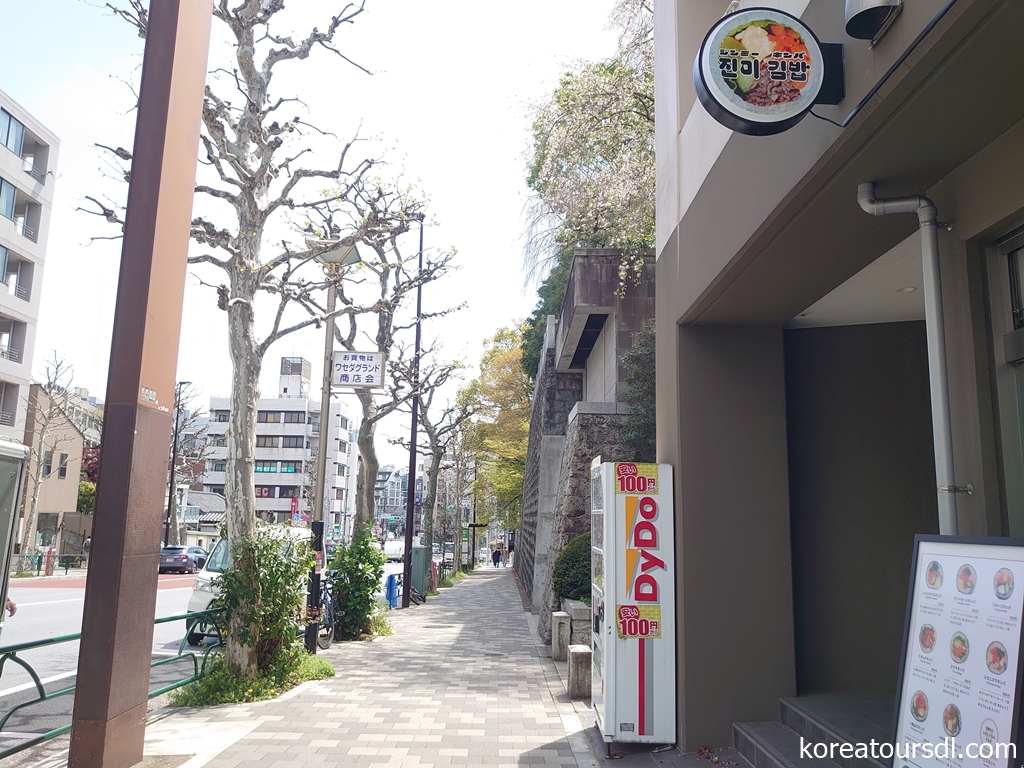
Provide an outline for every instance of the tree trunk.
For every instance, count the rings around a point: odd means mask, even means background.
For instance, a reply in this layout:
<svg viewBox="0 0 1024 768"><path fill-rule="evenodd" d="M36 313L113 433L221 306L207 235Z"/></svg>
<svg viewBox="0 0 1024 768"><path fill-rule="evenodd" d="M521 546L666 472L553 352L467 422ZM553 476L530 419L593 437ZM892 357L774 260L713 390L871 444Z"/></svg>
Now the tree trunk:
<svg viewBox="0 0 1024 768"><path fill-rule="evenodd" d="M434 539L434 523L435 501L437 494L438 479L440 471L441 461L440 451L432 448L430 465L428 471L427 488L421 509L423 510L423 530L425 545L431 552Z"/></svg>
<svg viewBox="0 0 1024 768"><path fill-rule="evenodd" d="M179 533L179 528L177 512L177 500L176 489L171 491L173 496L170 508L169 523L169 539L167 545L176 546L181 544Z"/></svg>
<svg viewBox="0 0 1024 768"><path fill-rule="evenodd" d="M368 524L372 524L375 517L375 504L374 493L379 465L379 461L375 448L375 437L377 408L372 395L364 393L356 393L362 407L363 419L358 433L357 442L361 458L357 477L356 506L353 528L353 535Z"/></svg>
<svg viewBox="0 0 1024 768"><path fill-rule="evenodd" d="M254 331L252 302L257 288L256 271L232 270L231 275L231 302L228 309L229 350L232 362L231 402L227 440L225 488L228 542L231 547L254 536L256 525L256 502L254 478L255 435L262 361ZM240 674L252 676L257 673L255 649L240 642L235 626L230 626L225 656L230 666ZM258 252L259 237L252 239Z"/></svg>

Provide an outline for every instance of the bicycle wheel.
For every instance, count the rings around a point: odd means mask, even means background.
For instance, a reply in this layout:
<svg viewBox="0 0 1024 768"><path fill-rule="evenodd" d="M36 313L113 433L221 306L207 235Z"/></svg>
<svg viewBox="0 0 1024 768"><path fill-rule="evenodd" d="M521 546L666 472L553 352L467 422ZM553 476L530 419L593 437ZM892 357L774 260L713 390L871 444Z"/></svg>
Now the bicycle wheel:
<svg viewBox="0 0 1024 768"><path fill-rule="evenodd" d="M319 625L318 629L317 644L319 648L325 650L329 648L333 641L335 633L333 610L329 603L325 605L325 610L323 622Z"/></svg>

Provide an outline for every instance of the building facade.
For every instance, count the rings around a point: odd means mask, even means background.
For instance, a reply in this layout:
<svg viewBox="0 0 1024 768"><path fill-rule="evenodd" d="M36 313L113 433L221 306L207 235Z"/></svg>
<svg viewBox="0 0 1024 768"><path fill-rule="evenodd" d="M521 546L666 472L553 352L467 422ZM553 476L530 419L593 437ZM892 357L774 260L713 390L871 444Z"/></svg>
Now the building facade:
<svg viewBox="0 0 1024 768"><path fill-rule="evenodd" d="M49 224L53 197L59 140L7 95L0 90L0 435L19 440L24 436L27 399L32 371L33 353Z"/></svg>
<svg viewBox="0 0 1024 768"><path fill-rule="evenodd" d="M299 358L282 358L279 397L259 399L257 417L255 471L257 512L263 519L274 522L287 522L296 514L307 519L324 519L328 538L341 538L343 525L352 518L355 498L354 488L357 451L350 437L351 424L347 404L332 400L328 425L323 430L320 421L320 401L309 398L309 363ZM230 411L230 399L213 397L210 401L209 424L206 435L208 447L202 479L203 491L223 494L227 451L227 431ZM325 432L328 454L326 488L328 506L322 518L312 513L310 506L317 470L317 455Z"/></svg>
<svg viewBox="0 0 1024 768"><path fill-rule="evenodd" d="M1024 536L1024 408L1019 397L1024 355L1024 309L1020 279L1024 240L1024 64L1017 53L1024 37L1024 5L1017 0L914 0L874 43L846 35L844 4L833 0L722 2L679 0L654 4L657 171L657 458L675 467L678 740L684 750L735 743L758 765L797 741L795 732L777 723L831 725L838 719L889 723L896 698L914 534L940 532L930 388L939 381L929 366L928 331L943 330L954 473L955 529L960 535ZM775 6L794 14L823 41L844 44L845 98L835 106L817 104L815 114L774 136L741 135L716 122L697 99L692 71L703 38L729 9ZM927 196L938 210L941 326L926 324L921 237L914 214L871 216L858 201L858 188L872 181L878 197Z"/></svg>

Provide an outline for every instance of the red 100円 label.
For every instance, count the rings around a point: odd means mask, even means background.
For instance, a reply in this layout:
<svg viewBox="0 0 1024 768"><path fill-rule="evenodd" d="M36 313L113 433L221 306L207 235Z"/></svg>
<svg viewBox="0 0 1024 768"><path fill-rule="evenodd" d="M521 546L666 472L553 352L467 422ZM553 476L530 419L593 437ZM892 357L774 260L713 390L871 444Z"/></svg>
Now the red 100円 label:
<svg viewBox="0 0 1024 768"><path fill-rule="evenodd" d="M661 616L660 606L646 606L624 605L617 608L617 621L618 635L620 639L643 638L661 638Z"/></svg>

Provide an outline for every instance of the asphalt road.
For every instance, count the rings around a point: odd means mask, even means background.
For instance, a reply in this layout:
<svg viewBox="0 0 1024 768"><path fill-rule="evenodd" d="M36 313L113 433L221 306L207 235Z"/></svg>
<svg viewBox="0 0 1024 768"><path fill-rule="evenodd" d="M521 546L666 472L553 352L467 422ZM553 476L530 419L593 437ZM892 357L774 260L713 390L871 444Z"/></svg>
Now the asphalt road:
<svg viewBox="0 0 1024 768"><path fill-rule="evenodd" d="M18 606L17 613L6 621L0 640L0 647L81 632L85 579L55 579L13 583L8 593ZM11 717L0 733L0 750L69 722L74 697L67 695L50 701L27 706ZM78 659L78 640L21 652L17 655L31 665L41 679L47 692L51 693L74 686ZM30 676L19 666L7 661L0 677L0 718L19 704L34 700L37 695ZM168 574L159 576L156 617L166 617L186 612L193 577ZM153 648L154 660L176 655L184 630L184 622L177 621L155 626ZM156 668L152 676L151 691L190 674L184 661Z"/></svg>

